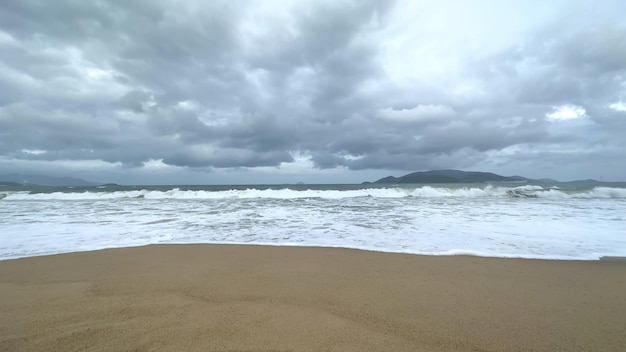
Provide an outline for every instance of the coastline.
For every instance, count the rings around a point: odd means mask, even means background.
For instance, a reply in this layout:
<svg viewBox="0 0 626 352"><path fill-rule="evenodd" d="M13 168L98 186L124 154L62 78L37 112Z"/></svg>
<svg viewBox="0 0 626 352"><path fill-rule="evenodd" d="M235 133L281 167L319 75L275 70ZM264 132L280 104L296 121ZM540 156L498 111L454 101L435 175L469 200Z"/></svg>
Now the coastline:
<svg viewBox="0 0 626 352"><path fill-rule="evenodd" d="M167 244L71 253L0 261L0 350L227 350L268 351L332 350L461 351L484 350L529 351L579 350L618 351L626 345L623 329L626 324L626 278L626 259L618 257L606 257L596 261L580 261L399 254L337 248L205 244L184 245Z"/></svg>

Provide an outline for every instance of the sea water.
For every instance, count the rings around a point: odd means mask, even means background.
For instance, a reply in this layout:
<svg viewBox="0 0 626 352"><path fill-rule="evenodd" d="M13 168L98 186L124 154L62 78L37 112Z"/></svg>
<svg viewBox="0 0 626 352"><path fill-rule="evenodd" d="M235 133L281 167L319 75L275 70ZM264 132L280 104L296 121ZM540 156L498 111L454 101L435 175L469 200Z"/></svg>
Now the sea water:
<svg viewBox="0 0 626 352"><path fill-rule="evenodd" d="M0 187L0 260L50 254L162 243L216 243L340 247L379 251L435 255L461 254L497 257L594 260L604 256L626 256L626 187L588 187L505 184L435 185L355 185L195 186L108 186L75 188L26 186L13 188Z"/></svg>

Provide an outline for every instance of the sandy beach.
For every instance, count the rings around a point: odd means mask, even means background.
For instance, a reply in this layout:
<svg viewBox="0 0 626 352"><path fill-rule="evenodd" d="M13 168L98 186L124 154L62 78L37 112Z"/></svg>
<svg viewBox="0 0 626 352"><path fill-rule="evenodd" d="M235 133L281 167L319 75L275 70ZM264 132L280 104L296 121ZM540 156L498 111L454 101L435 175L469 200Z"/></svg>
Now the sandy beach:
<svg viewBox="0 0 626 352"><path fill-rule="evenodd" d="M622 351L626 349L626 260L580 261L554 261L484 258L463 256L441 257L380 253L346 249L245 246L241 245L154 245L145 247L117 249L0 261L0 351L15 351L366 351Z"/></svg>

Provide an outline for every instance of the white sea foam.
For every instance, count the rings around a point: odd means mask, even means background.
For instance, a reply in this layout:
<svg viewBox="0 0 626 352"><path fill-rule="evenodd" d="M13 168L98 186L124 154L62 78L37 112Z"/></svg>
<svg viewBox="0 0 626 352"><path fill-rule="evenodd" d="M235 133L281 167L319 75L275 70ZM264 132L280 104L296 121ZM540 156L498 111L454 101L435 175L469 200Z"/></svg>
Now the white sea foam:
<svg viewBox="0 0 626 352"><path fill-rule="evenodd" d="M0 199L11 200L93 200L141 198L150 199L296 199L307 198L340 199L364 197L385 198L402 198L407 197L430 198L453 197L467 198L482 197L556 198L626 198L626 189L621 188L597 187L587 191L569 191L551 188L545 188L538 186L527 185L516 187L498 187L488 186L483 188L475 187L453 188L424 186L412 189L406 188L372 188L353 190L320 190L266 189L262 190L256 189L214 191L200 190L183 190L176 188L164 191L147 189L109 192L101 191L37 193L23 192L0 192Z"/></svg>
<svg viewBox="0 0 626 352"><path fill-rule="evenodd" d="M116 247L133 246L155 243L241 243L277 245L344 247L381 251L435 255L463 255L556 259L597 259L602 256L626 256L626 189L601 187L579 191L525 185L518 187L499 187L495 186L454 188L428 186L413 188L367 188L351 190L336 190L250 189L221 191L172 189L168 190L131 190L112 192L37 193L21 192L2 192L6 197L0 200L0 259Z"/></svg>

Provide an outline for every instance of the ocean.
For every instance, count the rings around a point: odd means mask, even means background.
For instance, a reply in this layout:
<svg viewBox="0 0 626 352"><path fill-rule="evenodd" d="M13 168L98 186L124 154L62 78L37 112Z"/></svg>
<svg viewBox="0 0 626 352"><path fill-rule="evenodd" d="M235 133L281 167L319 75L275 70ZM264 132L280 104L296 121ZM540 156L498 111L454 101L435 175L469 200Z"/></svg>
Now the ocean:
<svg viewBox="0 0 626 352"><path fill-rule="evenodd" d="M526 258L596 260L604 256L626 256L626 185L611 187L585 187L560 184L548 186L495 183L491 184L348 185L152 186L44 187L35 186L0 186L0 260L61 253L162 243L215 243L339 247L378 251L432 255L466 255Z"/></svg>

